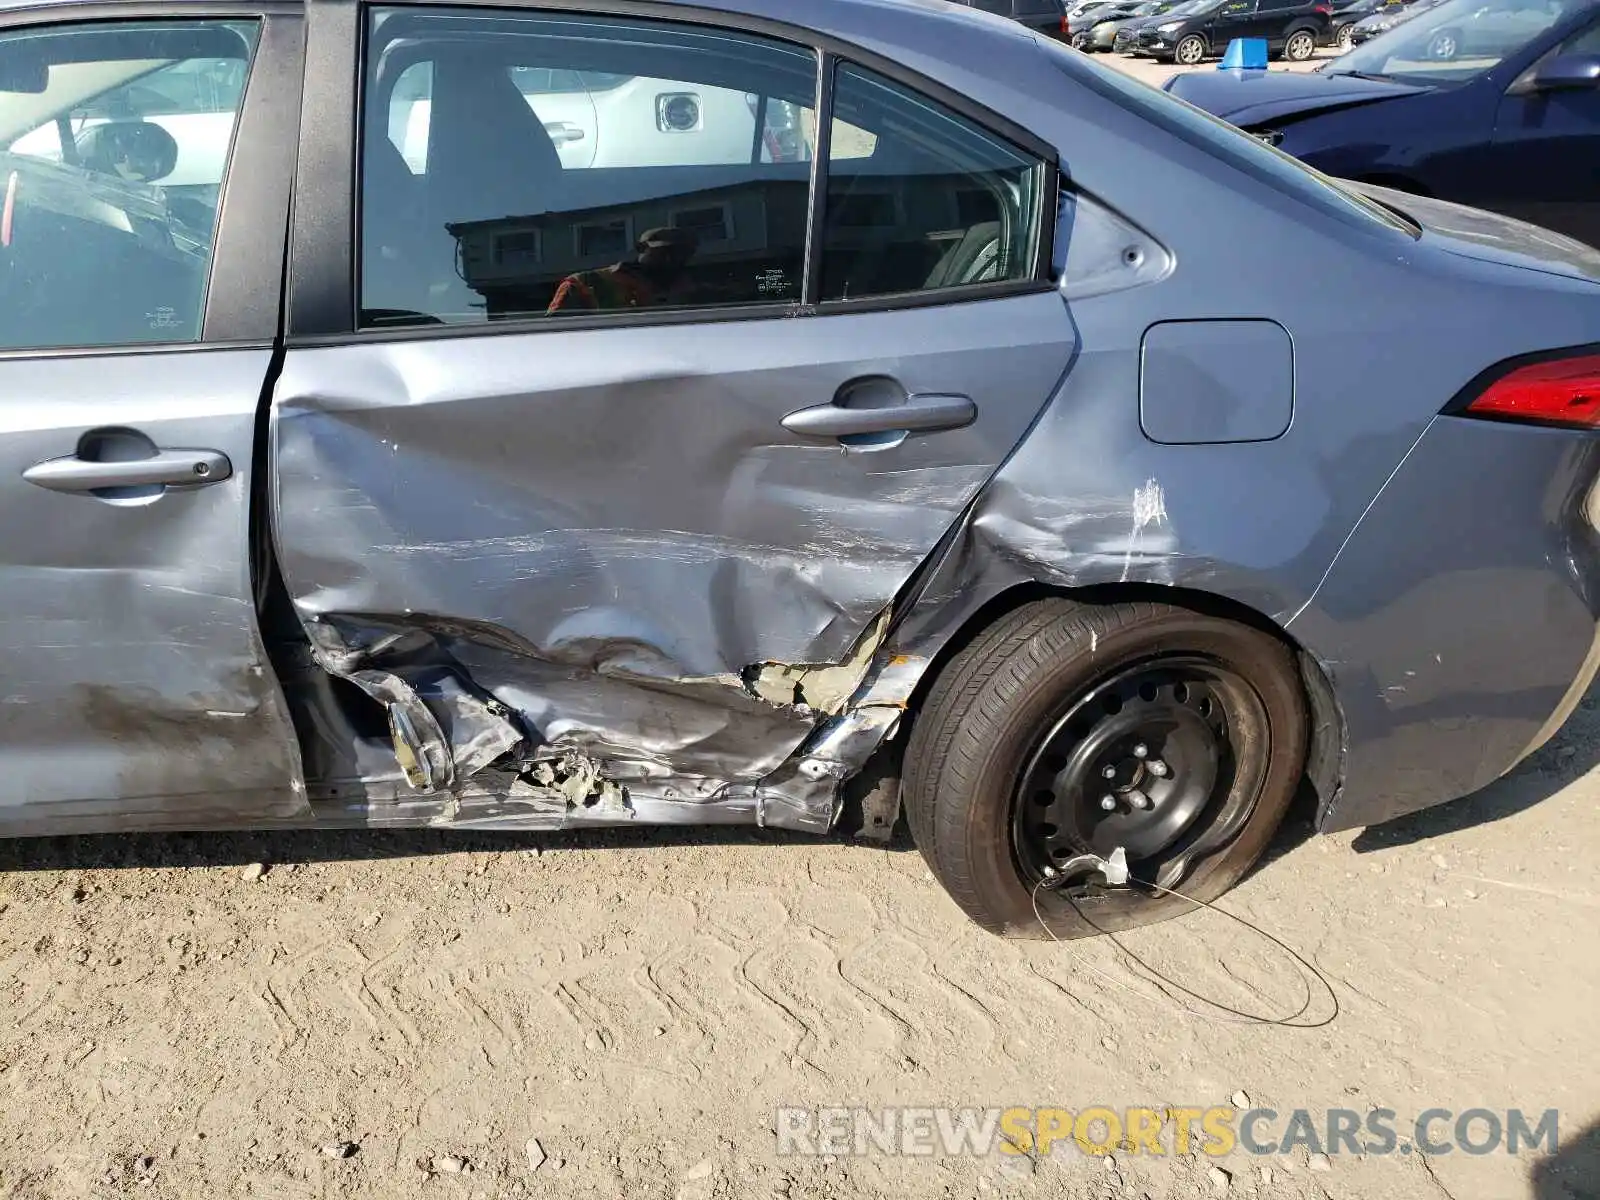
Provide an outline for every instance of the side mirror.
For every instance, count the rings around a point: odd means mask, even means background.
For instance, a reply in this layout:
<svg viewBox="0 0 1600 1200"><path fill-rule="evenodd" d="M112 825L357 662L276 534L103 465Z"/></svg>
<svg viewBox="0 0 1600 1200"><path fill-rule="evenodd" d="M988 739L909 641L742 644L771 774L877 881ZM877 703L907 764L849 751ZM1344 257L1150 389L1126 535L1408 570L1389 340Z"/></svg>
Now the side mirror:
<svg viewBox="0 0 1600 1200"><path fill-rule="evenodd" d="M1548 58L1537 64L1516 81L1509 90L1514 94L1527 94L1540 92L1600 89L1600 54L1565 54Z"/></svg>

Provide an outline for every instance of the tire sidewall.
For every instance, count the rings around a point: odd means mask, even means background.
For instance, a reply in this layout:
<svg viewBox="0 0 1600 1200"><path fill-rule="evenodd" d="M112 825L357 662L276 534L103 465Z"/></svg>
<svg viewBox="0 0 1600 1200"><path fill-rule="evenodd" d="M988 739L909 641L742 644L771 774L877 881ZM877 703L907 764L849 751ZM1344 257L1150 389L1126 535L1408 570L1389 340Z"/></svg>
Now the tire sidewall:
<svg viewBox="0 0 1600 1200"><path fill-rule="evenodd" d="M1098 635L1093 653L1067 656L1032 677L1010 705L999 728L965 729L956 736L983 739L987 746L967 748L983 757L982 783L971 798L964 825L964 841L972 861L971 878L986 910L1000 915L1005 932L1013 936L1046 936L1033 911L1033 898L1016 864L1011 831L1021 769L1053 714L1104 676L1142 657L1163 652L1203 654L1236 672L1252 686L1266 709L1268 762L1252 814L1235 840L1194 866L1178 887L1187 895L1210 901L1230 888L1266 849L1292 799L1302 774L1305 748L1304 699L1291 655L1279 640L1250 627L1161 606L1157 617ZM1060 901L1040 905L1056 937L1074 937L1131 927L1187 912L1194 906L1179 898L1143 896L1130 914L1086 905L1091 921Z"/></svg>
<svg viewBox="0 0 1600 1200"><path fill-rule="evenodd" d="M1190 34L1181 39L1174 47L1173 55L1174 61L1180 65L1190 66L1195 65L1203 61L1207 49L1203 38L1196 34ZM1198 44L1201 52L1192 59L1184 59L1184 47Z"/></svg>

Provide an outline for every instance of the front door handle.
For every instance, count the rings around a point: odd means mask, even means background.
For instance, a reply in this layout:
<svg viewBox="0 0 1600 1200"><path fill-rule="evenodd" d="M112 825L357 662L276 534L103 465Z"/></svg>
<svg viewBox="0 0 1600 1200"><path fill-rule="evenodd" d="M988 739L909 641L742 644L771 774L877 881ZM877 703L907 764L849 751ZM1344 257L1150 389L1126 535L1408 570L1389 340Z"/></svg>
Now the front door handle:
<svg viewBox="0 0 1600 1200"><path fill-rule="evenodd" d="M923 394L906 396L903 402L879 407L852 407L834 403L821 404L792 412L782 419L782 426L790 432L806 436L838 438L881 433L951 430L966 427L977 418L977 406L968 396Z"/></svg>
<svg viewBox="0 0 1600 1200"><path fill-rule="evenodd" d="M206 449L173 449L159 451L148 457L119 460L88 459L75 455L43 461L23 471L23 478L32 484L64 493L90 493L113 488L148 486L198 486L224 481L232 475L231 461L225 453Z"/></svg>

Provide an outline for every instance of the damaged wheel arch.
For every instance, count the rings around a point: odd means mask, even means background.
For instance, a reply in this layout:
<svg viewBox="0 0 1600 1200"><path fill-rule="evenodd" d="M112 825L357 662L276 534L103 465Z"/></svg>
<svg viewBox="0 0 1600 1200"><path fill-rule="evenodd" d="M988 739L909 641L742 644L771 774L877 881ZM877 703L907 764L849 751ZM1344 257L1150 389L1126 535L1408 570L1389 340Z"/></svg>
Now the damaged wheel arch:
<svg viewBox="0 0 1600 1200"><path fill-rule="evenodd" d="M1057 598L1088 606L1104 606L1142 601L1170 605L1254 628L1281 641L1294 654L1311 719L1304 780L1315 799L1315 815L1319 823L1333 805L1342 786L1347 733L1328 668L1290 632L1260 610L1228 597L1194 588L1141 583L1116 583L1063 589L1030 580L1003 590L972 611L926 658L926 666L906 702L905 717L848 782L840 827L869 837L886 838L901 812L898 788L907 740L921 713L928 694L951 661L976 640L1016 610L1039 600ZM896 643L893 630L888 644Z"/></svg>

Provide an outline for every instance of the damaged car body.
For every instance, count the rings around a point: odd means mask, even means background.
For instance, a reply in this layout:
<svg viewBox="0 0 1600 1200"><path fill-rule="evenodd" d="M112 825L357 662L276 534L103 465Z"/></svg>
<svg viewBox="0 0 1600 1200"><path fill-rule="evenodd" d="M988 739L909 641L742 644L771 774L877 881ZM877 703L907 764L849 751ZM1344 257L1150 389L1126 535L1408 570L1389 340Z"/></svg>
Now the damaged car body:
<svg viewBox="0 0 1600 1200"><path fill-rule="evenodd" d="M1593 489L1600 457L1584 395L1600 340L1600 274L1593 252L1512 221L1333 182L1188 106L1003 20L935 1L818 0L800 20L768 0L440 4L156 4L0 9L0 301L19 316L4 339L7 505L0 509L7 747L17 764L0 796L0 833L364 825L530 830L627 823L734 824L887 837L903 808L918 846L967 914L997 933L1074 936L1156 920L1226 890L1258 859L1296 793L1309 786L1325 831L1378 821L1481 788L1554 733L1600 663ZM1540 616L1510 622L1499 598Z"/></svg>

